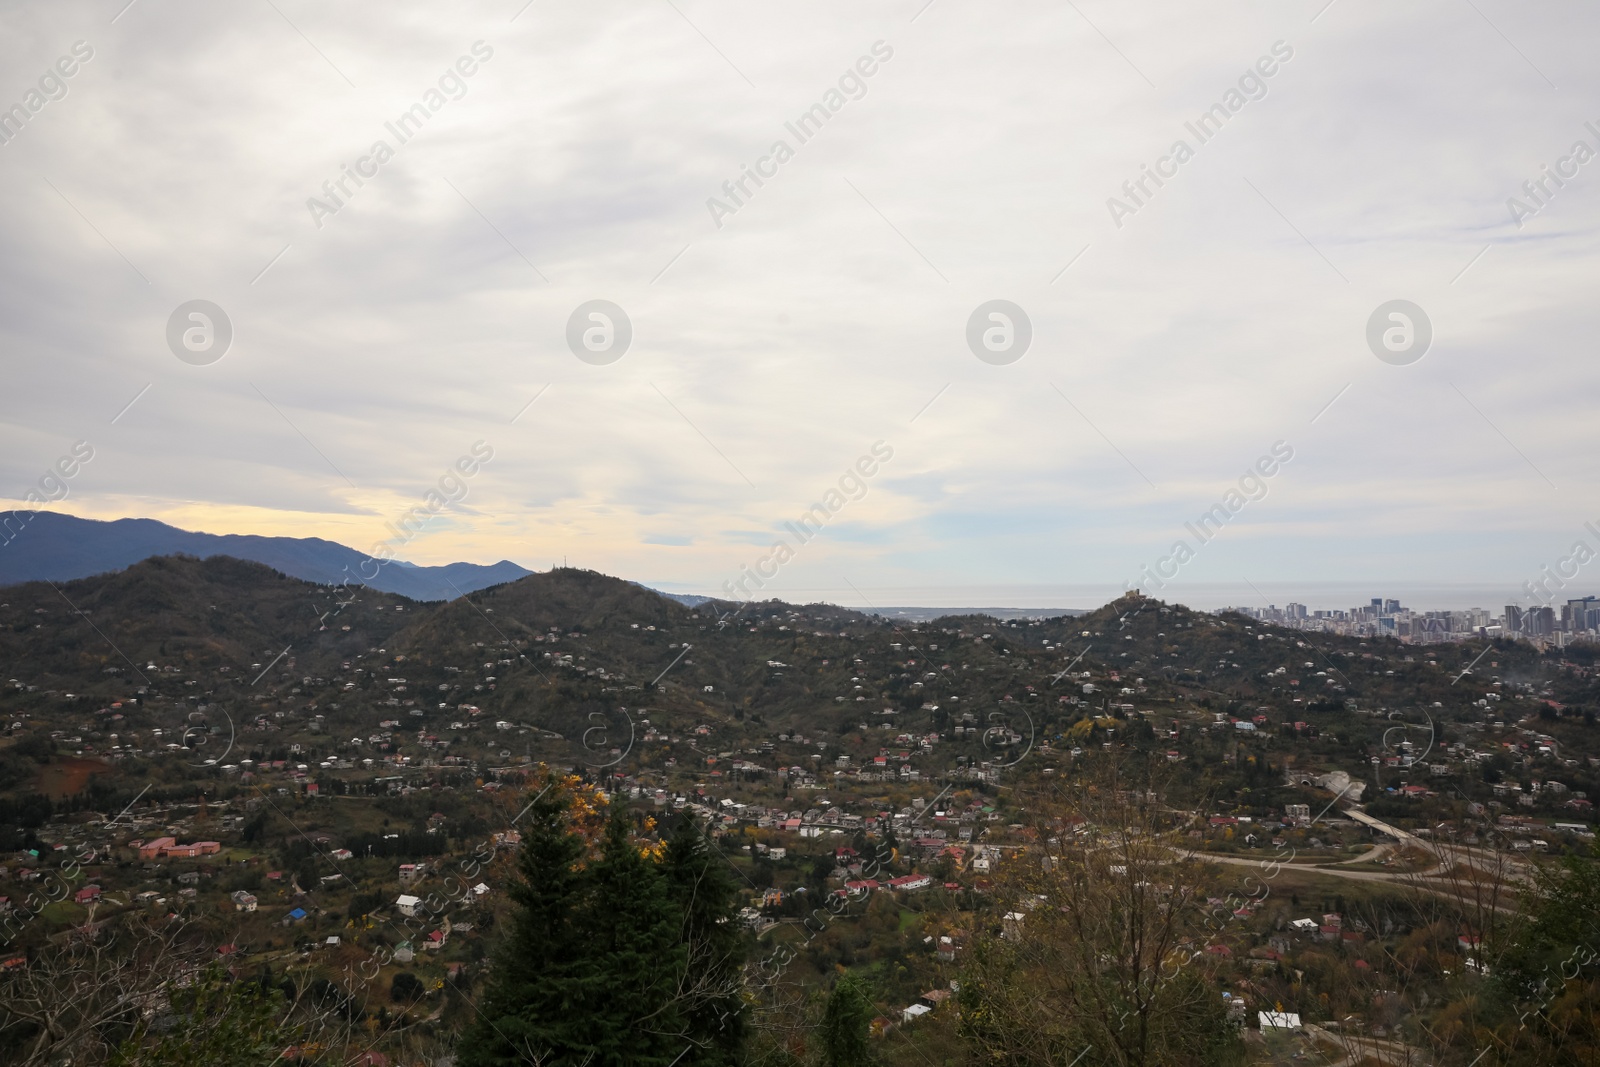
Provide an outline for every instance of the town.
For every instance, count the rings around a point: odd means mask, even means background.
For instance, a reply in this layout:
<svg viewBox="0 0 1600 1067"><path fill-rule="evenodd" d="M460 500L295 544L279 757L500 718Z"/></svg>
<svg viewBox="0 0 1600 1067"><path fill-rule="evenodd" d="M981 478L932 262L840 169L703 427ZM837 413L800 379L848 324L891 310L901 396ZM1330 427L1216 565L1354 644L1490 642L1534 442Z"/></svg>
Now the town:
<svg viewBox="0 0 1600 1067"><path fill-rule="evenodd" d="M19 984L48 974L56 945L134 918L181 917L210 957L240 975L269 972L297 985L334 983L356 1017L383 1019L383 1055L409 1062L468 1024L508 914L526 811L544 783L570 780L632 813L643 833L693 820L732 876L750 953L792 981L820 982L841 966L871 975L877 1038L909 1063L929 1041L957 1040L953 996L984 938L1027 942L1042 921L1020 889L1061 838L1106 820L1073 808L1074 785L1136 758L1160 781L1163 837L1199 865L1205 907L1226 920L1185 934L1224 1010L1253 1040L1330 1047L1359 1036L1379 1051L1420 1046L1416 1025L1465 974L1487 981L1492 921L1546 864L1590 852L1600 760L1593 733L1596 693L1591 646L1493 639L1485 648L1307 631L1237 612L1203 613L1133 594L1087 615L1035 620L954 617L906 626L822 605L684 605L591 572L554 570L443 605L293 582L251 563L157 559L69 590L86 615L66 611L48 585L9 587L0 611L8 663L32 665L2 691L1 966ZM158 632L131 609L155 582L199 594L162 605ZM1426 943L1435 979L1400 982L1403 946Z"/></svg>

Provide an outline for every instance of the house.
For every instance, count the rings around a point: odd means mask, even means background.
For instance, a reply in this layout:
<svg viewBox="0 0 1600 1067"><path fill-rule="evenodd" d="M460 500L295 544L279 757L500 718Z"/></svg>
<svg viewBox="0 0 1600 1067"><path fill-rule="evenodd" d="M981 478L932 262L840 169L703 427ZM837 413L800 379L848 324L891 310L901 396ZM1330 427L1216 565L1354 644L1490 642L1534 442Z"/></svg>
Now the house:
<svg viewBox="0 0 1600 1067"><path fill-rule="evenodd" d="M1311 932L1317 930L1319 925L1315 920L1306 918L1292 920L1289 925L1295 930L1302 933Z"/></svg>
<svg viewBox="0 0 1600 1067"><path fill-rule="evenodd" d="M401 964L410 963L414 958L415 954L411 942L407 941L402 941L395 948L392 955L393 960Z"/></svg>
<svg viewBox="0 0 1600 1067"><path fill-rule="evenodd" d="M1258 1015L1258 1022L1261 1030L1276 1029L1299 1029L1301 1025L1301 1019L1298 1013L1260 1011Z"/></svg>
<svg viewBox="0 0 1600 1067"><path fill-rule="evenodd" d="M407 894L402 894L396 898L396 907L402 914L408 917L413 917L417 914L418 906L422 903L421 898Z"/></svg>
<svg viewBox="0 0 1600 1067"><path fill-rule="evenodd" d="M247 891L241 890L230 894L236 911L243 912L255 912L258 907L257 897Z"/></svg>
<svg viewBox="0 0 1600 1067"><path fill-rule="evenodd" d="M917 891L931 886L933 880L928 875L918 874L913 874L898 878L890 879L888 884L891 889L905 891Z"/></svg>
<svg viewBox="0 0 1600 1067"><path fill-rule="evenodd" d="M289 922L297 923L304 920L307 916L305 910L297 907L289 912L285 921L286 926Z"/></svg>
<svg viewBox="0 0 1600 1067"><path fill-rule="evenodd" d="M918 1018L931 1012L933 1009L922 1003L916 1003L906 1008L901 1011L902 1022L907 1023L913 1022Z"/></svg>
<svg viewBox="0 0 1600 1067"><path fill-rule="evenodd" d="M101 896L101 888L97 885L90 885L77 891L74 895L74 902L80 904L88 903L99 900Z"/></svg>
<svg viewBox="0 0 1600 1067"><path fill-rule="evenodd" d="M434 930L428 934L423 943L424 949L430 951L436 951L444 946L446 939L446 934L441 930Z"/></svg>
<svg viewBox="0 0 1600 1067"><path fill-rule="evenodd" d="M399 865L399 879L402 884L410 884L422 876L426 871L426 865L408 863Z"/></svg>
<svg viewBox="0 0 1600 1067"><path fill-rule="evenodd" d="M175 837L162 837L139 845L139 856L141 860L152 860L160 858L164 855L167 848L176 845Z"/></svg>

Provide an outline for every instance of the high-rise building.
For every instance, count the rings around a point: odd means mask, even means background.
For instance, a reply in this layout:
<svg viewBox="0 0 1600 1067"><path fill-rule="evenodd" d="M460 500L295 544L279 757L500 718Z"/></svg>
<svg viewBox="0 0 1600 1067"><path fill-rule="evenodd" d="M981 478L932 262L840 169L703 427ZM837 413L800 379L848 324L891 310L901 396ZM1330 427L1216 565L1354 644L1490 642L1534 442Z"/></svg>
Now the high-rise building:
<svg viewBox="0 0 1600 1067"><path fill-rule="evenodd" d="M1524 628L1523 609L1518 605L1506 605L1503 624L1503 631L1507 634L1518 634L1523 632Z"/></svg>
<svg viewBox="0 0 1600 1067"><path fill-rule="evenodd" d="M1386 599L1383 603L1383 609L1382 613L1386 615L1391 615L1399 613L1402 609L1399 601L1394 599Z"/></svg>
<svg viewBox="0 0 1600 1067"><path fill-rule="evenodd" d="M1567 628L1572 632L1581 632L1594 628L1589 619L1589 614L1600 607L1600 602L1594 597L1590 596L1577 599L1571 599L1567 602L1564 613L1568 624Z"/></svg>
<svg viewBox="0 0 1600 1067"><path fill-rule="evenodd" d="M1524 618L1525 632L1531 636L1548 636L1556 631L1556 619L1555 612L1549 607L1539 607L1530 610Z"/></svg>

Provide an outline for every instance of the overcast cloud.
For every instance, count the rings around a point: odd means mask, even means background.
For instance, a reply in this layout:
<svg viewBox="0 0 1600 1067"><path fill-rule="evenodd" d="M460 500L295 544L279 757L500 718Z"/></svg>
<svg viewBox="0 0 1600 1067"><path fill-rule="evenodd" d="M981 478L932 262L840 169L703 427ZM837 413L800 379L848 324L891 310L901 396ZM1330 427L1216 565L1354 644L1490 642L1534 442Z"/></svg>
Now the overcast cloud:
<svg viewBox="0 0 1600 1067"><path fill-rule="evenodd" d="M1273 1L1229 5L1074 3L737 4L702 0L317 4L302 0L69 0L0 9L0 108L22 105L28 120L0 149L0 477L17 502L80 439L95 450L56 508L87 517L151 516L193 530L326 537L366 550L477 440L494 449L465 499L403 550L415 562L569 562L680 591L718 592L880 440L894 452L761 594L864 602L1092 605L1139 578L1278 441L1294 453L1160 593L1194 603L1249 602L1251 583L1277 602L1343 581L1356 598L1431 588L1429 607L1506 603L1600 514L1596 493L1596 223L1600 218L1600 162L1574 159L1576 141L1600 151L1600 13L1584 3ZM968 350L968 316L994 298L1015 302L1031 319L1032 343L1019 361L991 366ZM221 306L235 333L223 359L193 366L168 350L168 317L195 298ZM568 316L596 298L624 308L634 335L622 359L593 366L567 348ZM1421 360L1391 366L1367 346L1368 317L1396 298L1422 307L1434 338ZM722 189L781 141L794 153L736 205ZM324 190L382 141L394 153L336 206ZM1204 143L1185 126L1229 99L1241 104ZM804 144L787 126L817 103L840 105ZM419 102L428 117L404 144L386 127ZM1134 199L1123 189L1148 166L1172 174ZM1534 200L1522 187L1548 168L1571 174ZM1193 157L1162 164L1182 138Z"/></svg>

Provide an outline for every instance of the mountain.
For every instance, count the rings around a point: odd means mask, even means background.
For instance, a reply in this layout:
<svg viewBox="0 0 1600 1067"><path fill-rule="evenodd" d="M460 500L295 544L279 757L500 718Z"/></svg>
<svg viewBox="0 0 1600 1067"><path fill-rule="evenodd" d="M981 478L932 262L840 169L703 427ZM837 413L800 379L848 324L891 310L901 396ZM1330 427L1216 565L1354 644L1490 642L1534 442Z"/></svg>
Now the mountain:
<svg viewBox="0 0 1600 1067"><path fill-rule="evenodd" d="M34 780L38 769L10 757L20 735L39 749L113 760L135 736L148 757L198 738L198 723L235 757L285 759L292 748L306 763L400 753L417 774L434 775L446 748L453 763L487 769L514 758L665 773L722 781L753 753L833 782L842 755L854 769L881 757L936 776L1036 751L1050 760L1115 741L1189 761L1185 773L1223 775L1236 787L1266 790L1292 760L1311 767L1363 768L1390 752L1389 786L1407 758L1423 759L1460 740L1499 752L1498 741L1470 738L1503 719L1517 737L1548 729L1566 789L1600 795L1600 757L1589 763L1600 693L1594 647L1541 651L1525 643L1414 645L1286 630L1235 614L1215 616L1131 594L1083 615L1030 621L948 615L931 624L890 620L826 604L710 602L693 609L631 582L575 568L555 568L440 604L295 580L265 565L224 556L149 558L120 571L62 583L26 582L0 591L0 725L0 797ZM207 771L193 759L163 789ZM151 773L141 758L121 768L132 780ZM916 780L889 765L881 782ZM1512 775L1510 757L1496 756L1495 775Z"/></svg>
<svg viewBox="0 0 1600 1067"><path fill-rule="evenodd" d="M420 566L394 559L368 579L375 566L368 555L337 543L317 538L270 537L251 535L217 535L185 531L152 519L91 520L45 511L33 513L19 511L0 515L0 527L6 540L0 549L0 586L40 580L62 582L125 569L152 556L187 555L202 558L225 556L264 564L292 577L323 584L357 583L420 601L449 600L477 590L516 580L533 572L506 560L490 565L455 563L439 566Z"/></svg>

